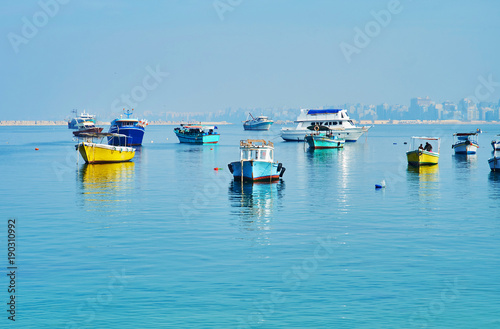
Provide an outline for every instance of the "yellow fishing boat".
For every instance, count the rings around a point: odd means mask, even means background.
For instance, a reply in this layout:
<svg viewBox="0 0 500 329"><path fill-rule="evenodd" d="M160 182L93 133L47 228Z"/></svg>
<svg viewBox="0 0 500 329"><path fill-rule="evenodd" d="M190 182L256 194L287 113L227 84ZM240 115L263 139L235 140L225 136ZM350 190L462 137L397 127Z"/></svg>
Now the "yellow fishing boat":
<svg viewBox="0 0 500 329"><path fill-rule="evenodd" d="M126 138L125 135L109 133L96 133L92 134L82 134L78 137L85 139L76 146L85 162L90 164L105 163L112 163L129 161L135 157L135 149L127 146L117 146L94 142L95 138L103 140L103 139L109 137Z"/></svg>
<svg viewBox="0 0 500 329"><path fill-rule="evenodd" d="M412 137L412 141L410 145L410 150L406 153L407 155L408 164L415 166L432 165L438 165L440 146L440 138L428 137ZM423 144L425 141L425 147Z"/></svg>

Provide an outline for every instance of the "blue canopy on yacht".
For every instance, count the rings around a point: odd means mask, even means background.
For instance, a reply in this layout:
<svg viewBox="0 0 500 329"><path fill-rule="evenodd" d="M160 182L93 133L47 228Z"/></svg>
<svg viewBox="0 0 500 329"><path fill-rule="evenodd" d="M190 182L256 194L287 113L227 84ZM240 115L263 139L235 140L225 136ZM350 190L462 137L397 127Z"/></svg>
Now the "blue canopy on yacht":
<svg viewBox="0 0 500 329"><path fill-rule="evenodd" d="M340 109L326 109L322 110L309 110L307 114L324 114L333 113L337 113L341 111Z"/></svg>

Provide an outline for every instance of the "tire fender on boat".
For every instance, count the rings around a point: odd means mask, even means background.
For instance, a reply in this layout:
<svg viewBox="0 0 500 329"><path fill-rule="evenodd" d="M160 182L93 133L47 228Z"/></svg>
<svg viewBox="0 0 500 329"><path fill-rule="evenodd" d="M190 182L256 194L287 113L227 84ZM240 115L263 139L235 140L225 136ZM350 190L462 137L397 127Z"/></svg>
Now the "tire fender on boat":
<svg viewBox="0 0 500 329"><path fill-rule="evenodd" d="M282 163L278 163L277 172L280 172L282 168Z"/></svg>
<svg viewBox="0 0 500 329"><path fill-rule="evenodd" d="M287 169L283 167L281 170L279 177L281 178L284 174L286 170Z"/></svg>

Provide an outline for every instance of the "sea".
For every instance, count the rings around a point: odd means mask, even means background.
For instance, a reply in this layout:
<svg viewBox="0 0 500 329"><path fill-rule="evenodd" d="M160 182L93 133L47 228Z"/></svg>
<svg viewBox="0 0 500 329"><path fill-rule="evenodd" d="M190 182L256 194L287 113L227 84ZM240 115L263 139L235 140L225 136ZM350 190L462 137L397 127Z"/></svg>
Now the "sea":
<svg viewBox="0 0 500 329"><path fill-rule="evenodd" d="M244 131L240 124L217 126L221 136L219 145L191 145L178 143L172 126L147 126L143 144L131 163L86 165L75 149L72 131L63 126L28 126L0 127L0 260L0 305L0 327L41 328L500 328L500 174L491 172L487 161L492 155L491 141L500 131L500 125L376 125L355 143L347 143L343 149L310 151L302 142L283 142L280 137L280 124L265 132ZM273 141L276 159L287 169L281 181L273 184L242 184L233 180L226 164L239 160L239 141L248 138ZM439 166L418 169L408 167L406 156L412 136L441 137ZM472 132L480 128L478 155L465 157L454 155L452 148L454 132ZM384 180L386 188L374 188Z"/></svg>

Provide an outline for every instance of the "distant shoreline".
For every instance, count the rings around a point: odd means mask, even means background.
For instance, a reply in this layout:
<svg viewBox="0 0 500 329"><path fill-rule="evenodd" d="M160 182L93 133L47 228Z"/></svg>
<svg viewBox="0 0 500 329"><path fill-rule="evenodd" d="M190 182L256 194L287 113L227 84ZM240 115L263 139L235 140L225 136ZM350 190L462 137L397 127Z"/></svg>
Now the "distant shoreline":
<svg viewBox="0 0 500 329"><path fill-rule="evenodd" d="M470 121L448 120L358 120L352 120L355 124L362 125L418 125L422 124L431 125L469 125L473 124L477 125L484 124L500 124L500 121ZM66 126L68 121L30 120L4 120L0 122L0 126ZM165 121L159 120L157 121L151 121L147 123L150 125L174 125L187 124L189 123L194 124L195 122L179 121ZM235 124L225 121L221 121L219 122L196 122L198 124L207 125L230 125ZM294 124L294 121L288 120L276 120L275 124ZM110 125L110 122L101 122L97 121L96 126L103 126Z"/></svg>
<svg viewBox="0 0 500 329"><path fill-rule="evenodd" d="M5 120L0 122L0 126L65 126L69 125L67 121L58 121L36 120ZM147 123L150 125L178 125L183 124L192 123L194 122L188 122L182 121L178 122L168 121L163 121L151 121ZM196 124L211 125L230 125L234 124L224 121L218 122L201 122ZM98 121L96 124L97 126L110 125L110 122L102 122Z"/></svg>

